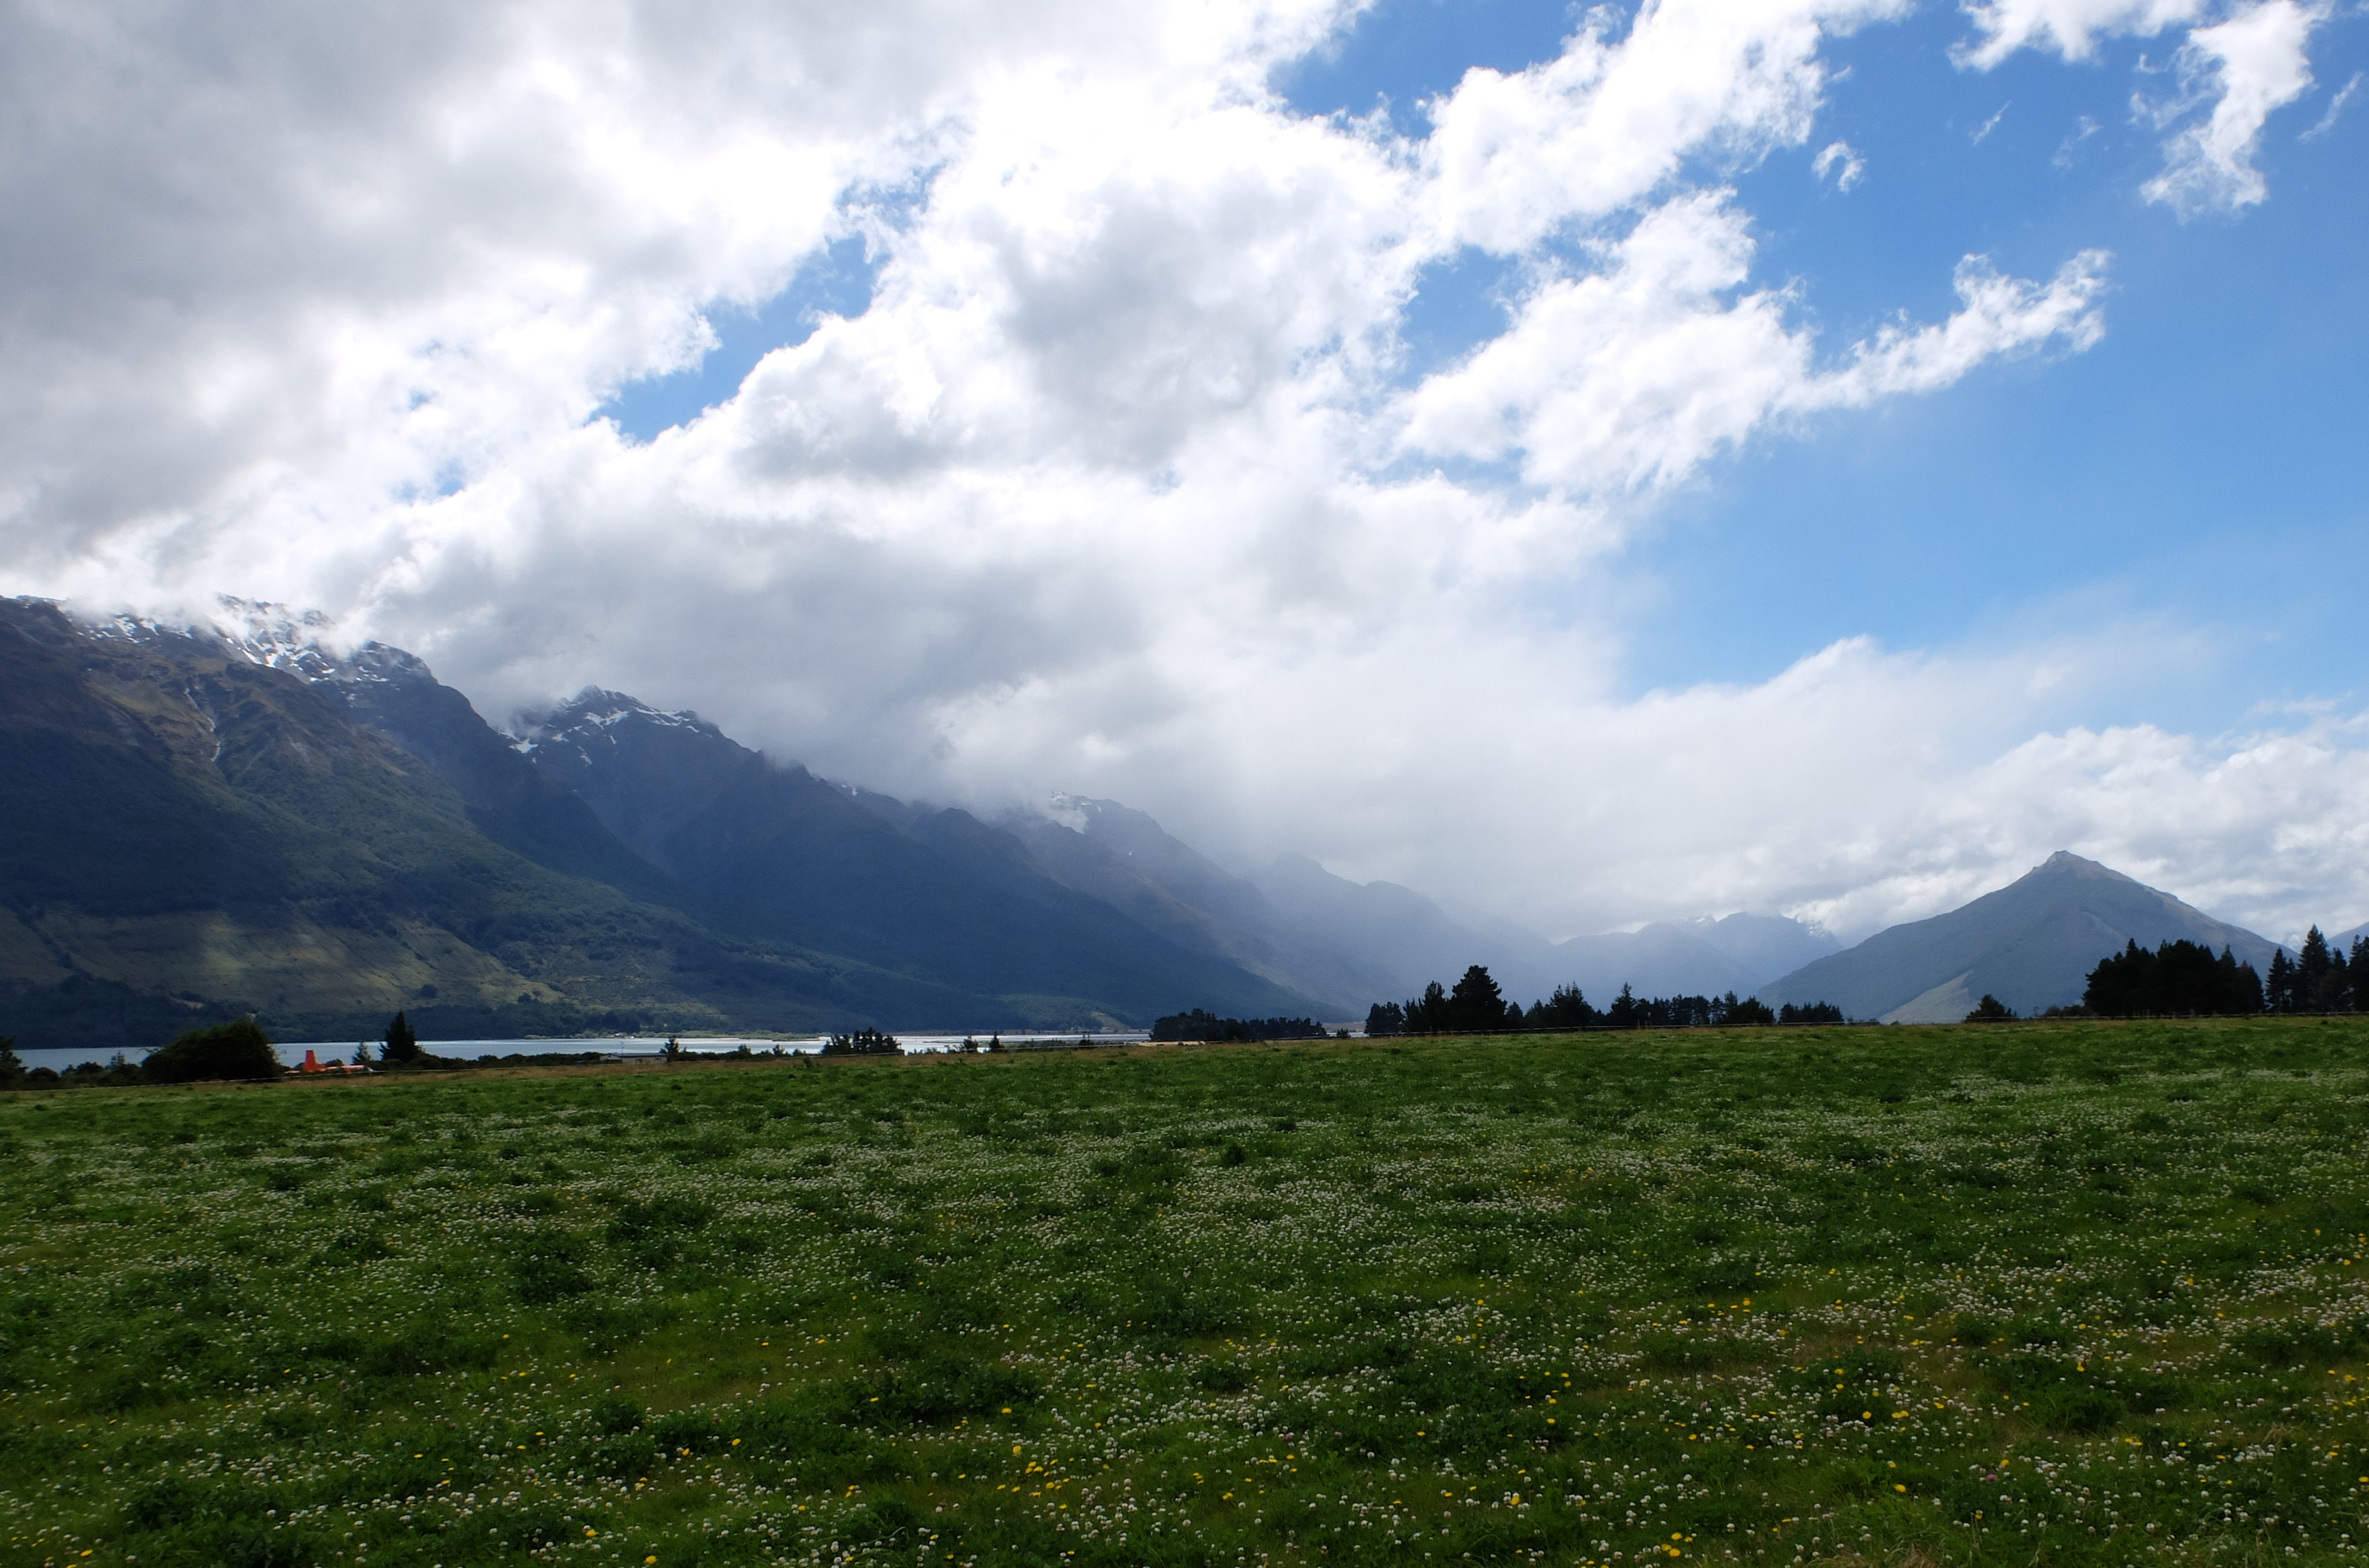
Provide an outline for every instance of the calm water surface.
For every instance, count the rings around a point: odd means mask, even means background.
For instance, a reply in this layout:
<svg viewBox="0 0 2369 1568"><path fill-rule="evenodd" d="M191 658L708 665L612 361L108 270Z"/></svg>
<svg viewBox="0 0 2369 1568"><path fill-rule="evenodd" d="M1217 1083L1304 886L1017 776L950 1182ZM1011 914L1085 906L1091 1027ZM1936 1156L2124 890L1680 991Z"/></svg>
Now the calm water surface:
<svg viewBox="0 0 2369 1568"><path fill-rule="evenodd" d="M485 1057L577 1055L591 1052L625 1059L654 1058L662 1053L668 1036L553 1039L422 1040L423 1048L439 1057L473 1060ZM772 1037L679 1037L685 1052L706 1055L732 1054L745 1045L752 1053L813 1053L821 1049L826 1035ZM60 1071L86 1063L107 1064L114 1052L74 1048L22 1049L17 1054L29 1068L46 1067ZM283 1064L299 1065L309 1048L322 1063L350 1061L361 1041L276 1042L275 1048ZM1006 1033L1000 1036L1007 1046L1068 1044L1082 1038L1097 1044L1131 1043L1146 1038L1142 1032L1093 1035ZM971 1034L900 1034L897 1036L908 1052L956 1050L968 1038L984 1047L997 1033L991 1030ZM126 1052L126 1059L136 1064L144 1053ZM374 1058L380 1042L367 1042Z"/></svg>

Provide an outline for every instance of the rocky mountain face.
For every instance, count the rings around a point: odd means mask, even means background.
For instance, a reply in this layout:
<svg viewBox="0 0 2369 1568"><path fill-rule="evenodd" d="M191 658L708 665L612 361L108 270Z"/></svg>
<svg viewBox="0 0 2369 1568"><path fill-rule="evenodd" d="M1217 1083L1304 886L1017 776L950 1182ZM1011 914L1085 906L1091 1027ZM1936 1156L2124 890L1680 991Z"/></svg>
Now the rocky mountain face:
<svg viewBox="0 0 2369 1568"><path fill-rule="evenodd" d="M2019 880L1947 914L1889 928L1846 951L1816 960L1767 986L1758 994L1768 1003L1832 1001L1851 1017L1908 1023L1958 1021L1986 993L2026 1014L2079 1001L2090 969L2133 939L2149 949L2177 938L2233 949L2237 959L2266 972L2273 944L2255 933L2214 920L2173 897L2089 860L2061 851Z"/></svg>
<svg viewBox="0 0 2369 1568"><path fill-rule="evenodd" d="M343 658L321 649L305 625L252 614L243 630L75 622L44 601L0 603L0 1028L26 1043L146 1047L192 1020L255 1009L283 1036L360 1037L406 1006L431 1037L632 1028L1085 1027L1199 1005L1258 1013L1309 1012L1312 1000L1214 956L1180 945L1042 874L1018 840L959 812L914 811L905 825L797 768L778 768L696 720L591 692L516 745L407 653L372 646Z"/></svg>

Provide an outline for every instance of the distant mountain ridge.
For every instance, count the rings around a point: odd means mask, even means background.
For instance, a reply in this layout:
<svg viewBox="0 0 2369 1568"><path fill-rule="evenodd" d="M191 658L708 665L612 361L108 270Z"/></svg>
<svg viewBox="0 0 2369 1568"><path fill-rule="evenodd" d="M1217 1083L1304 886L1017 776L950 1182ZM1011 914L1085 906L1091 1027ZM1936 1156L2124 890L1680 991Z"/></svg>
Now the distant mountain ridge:
<svg viewBox="0 0 2369 1568"><path fill-rule="evenodd" d="M1225 954L1184 944L1047 875L1022 839L958 809L915 806L829 784L796 765L776 766L692 715L665 713L618 693L591 689L530 725L519 747L539 770L574 793L625 846L696 893L702 910L734 930L928 975L978 995L1092 998L1119 1019L1149 1024L1152 1010L1182 1010L1181 995L1205 994L1208 1004L1263 1015L1310 1011L1311 997L1248 971Z"/></svg>
<svg viewBox="0 0 2369 1568"><path fill-rule="evenodd" d="M375 1030L401 1005L430 1034L548 1034L589 1028L1094 1027L1203 1005L1258 1015L1308 1013L1312 1000L1219 956L1184 947L1042 874L1020 841L962 812L880 805L750 752L692 715L666 715L615 693L589 692L516 743L408 653L373 644L341 656L318 645L318 624L234 603L231 628L76 622L45 601L0 601L0 1032L103 1047L154 1045L185 1021L258 1008L276 1028L331 1038Z"/></svg>
<svg viewBox="0 0 2369 1568"><path fill-rule="evenodd" d="M1806 965L1759 990L1768 1003L1832 1001L1851 1017L1906 1023L1957 1022L1986 993L2026 1014L2080 1001L2089 970L2133 940L2148 948L2177 939L2232 949L2238 959L2265 973L2274 944L2254 933L2214 920L2171 896L2088 859L2060 851L2019 880L1945 914L1889 928L1844 951Z"/></svg>
<svg viewBox="0 0 2369 1568"><path fill-rule="evenodd" d="M1830 934L1781 917L1742 913L1550 942L1515 927L1473 927L1411 887L1346 879L1298 854L1237 876L1122 803L1066 795L992 819L824 780L742 746L708 721L594 687L505 735L409 652L377 644L337 653L322 619L227 600L224 626L171 627L132 618L78 623L45 601L0 601L0 808L19 830L0 841L0 1030L149 1045L167 1024L250 1008L323 1038L374 1028L397 1005L450 1036L619 1028L1096 1027L1187 1010L1350 1020L1481 963L1518 1002L1574 983L1600 1008L1626 985L1641 996L1754 993L1774 1002L1833 1001L1854 1016L1954 1020L1986 990L2025 1012L2077 998L2089 967L2127 940L2199 939L2266 968L2270 944L2092 863L2061 853L2012 887L1844 951Z"/></svg>

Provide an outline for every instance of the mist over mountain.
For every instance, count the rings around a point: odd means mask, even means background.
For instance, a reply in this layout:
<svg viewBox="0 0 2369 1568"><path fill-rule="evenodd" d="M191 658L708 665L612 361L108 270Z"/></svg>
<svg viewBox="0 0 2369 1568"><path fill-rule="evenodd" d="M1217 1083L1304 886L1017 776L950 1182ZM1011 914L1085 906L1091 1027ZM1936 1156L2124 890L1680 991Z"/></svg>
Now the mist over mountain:
<svg viewBox="0 0 2369 1568"><path fill-rule="evenodd" d="M1143 1024L1172 1011L1350 1019L1482 964L1510 999L1528 1002L1574 984L1600 1007L1626 986L1641 996L1758 994L1772 1003L1833 1001L1855 1017L1955 1020L1986 991L2023 1012L2077 1000L2089 968L2128 941L2201 940L2266 969L2272 944L2102 866L2066 853L1952 913L1884 931L1851 950L1800 921L1746 912L1549 942L1516 926L1462 922L1421 892L1386 881L1357 883L1296 854L1237 876L1124 803L1068 795L993 818L829 781L746 748L709 722L595 687L503 734L413 655L374 643L340 655L321 645L319 621L229 601L223 627L74 621L44 601L0 601L0 800L14 829L0 846L0 1031L127 1046L153 1044L177 1023L258 1009L276 1028L329 1037L370 1032L403 1006L431 1034L549 1034L587 1029L1066 1028Z"/></svg>
<svg viewBox="0 0 2369 1568"><path fill-rule="evenodd" d="M529 726L521 747L537 767L575 793L626 846L694 892L702 910L734 931L921 974L978 995L1092 998L1120 1018L1142 1022L1174 998L1198 994L1210 1005L1259 1015L1309 1010L1312 997L1246 971L1212 944L1185 945L1135 920L1112 920L1112 906L1047 876L1021 838L959 809L911 805L826 784L797 765L776 765L692 715L662 713L618 693L590 690Z"/></svg>
<svg viewBox="0 0 2369 1568"><path fill-rule="evenodd" d="M1011 811L997 820L1024 843L1041 869L1065 885L1100 899L1184 947L1230 959L1251 972L1319 1000L1326 1016L1345 1019L1361 1015L1367 1003L1399 983L1393 972L1359 946L1355 937L1286 911L1258 882L1234 876L1161 828L1149 815L1111 801L1056 795L1047 812Z"/></svg>
<svg viewBox="0 0 2369 1568"><path fill-rule="evenodd" d="M1722 918L1677 922L1679 928L1718 951L1741 969L1755 976L1750 990L1841 949L1843 944L1831 933L1790 918L1737 912Z"/></svg>
<svg viewBox="0 0 2369 1568"><path fill-rule="evenodd" d="M2173 897L2089 860L2061 851L2019 880L1945 914L1885 929L1848 950L1814 961L1760 990L1768 1003L1831 1001L1851 1017L1906 1023L1956 1022L1986 993L2025 1014L2080 1001L2089 971L2133 940L2149 948L2176 938L2234 950L2237 959L2265 973L2274 945L2256 933L2211 918Z"/></svg>

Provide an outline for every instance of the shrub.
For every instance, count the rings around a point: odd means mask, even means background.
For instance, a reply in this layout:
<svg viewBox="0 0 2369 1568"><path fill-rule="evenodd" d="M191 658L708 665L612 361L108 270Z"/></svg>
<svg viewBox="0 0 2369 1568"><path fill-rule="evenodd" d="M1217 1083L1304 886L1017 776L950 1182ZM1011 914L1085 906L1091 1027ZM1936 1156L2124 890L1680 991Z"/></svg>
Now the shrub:
<svg viewBox="0 0 2369 1568"><path fill-rule="evenodd" d="M182 1082L209 1079L263 1080L279 1078L284 1070L263 1031L251 1016L218 1025L185 1032L167 1045L151 1053L142 1066L145 1075L155 1082Z"/></svg>

